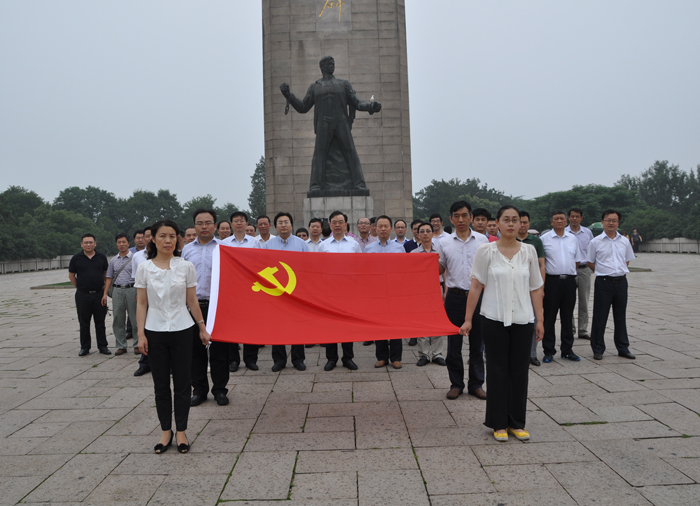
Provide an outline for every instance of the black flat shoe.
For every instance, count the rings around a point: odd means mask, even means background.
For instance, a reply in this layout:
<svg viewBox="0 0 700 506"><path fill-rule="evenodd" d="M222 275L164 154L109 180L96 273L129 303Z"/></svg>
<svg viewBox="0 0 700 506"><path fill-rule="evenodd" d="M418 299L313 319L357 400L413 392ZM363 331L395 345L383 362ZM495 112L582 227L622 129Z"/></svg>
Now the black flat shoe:
<svg viewBox="0 0 700 506"><path fill-rule="evenodd" d="M88 355L90 350L84 348L80 350L79 355L80 357Z"/></svg>
<svg viewBox="0 0 700 506"><path fill-rule="evenodd" d="M440 366L446 366L446 364L445 360L441 357L438 357L433 359L433 363L435 363Z"/></svg>
<svg viewBox="0 0 700 506"><path fill-rule="evenodd" d="M99 348L99 353L102 354L106 355L110 355L112 354L110 350L106 347L102 347L104 348Z"/></svg>
<svg viewBox="0 0 700 506"><path fill-rule="evenodd" d="M619 354L618 352L618 356L632 360L636 359L635 355L631 354L630 352L626 352L624 353L620 352Z"/></svg>
<svg viewBox="0 0 700 506"><path fill-rule="evenodd" d="M351 360L345 360L347 361L343 361L343 366L348 369L351 370L357 370L358 368L358 366Z"/></svg>
<svg viewBox="0 0 700 506"><path fill-rule="evenodd" d="M302 362L298 362L293 364L294 368L298 370L299 371L305 371L306 369L306 367L304 363Z"/></svg>
<svg viewBox="0 0 700 506"><path fill-rule="evenodd" d="M150 372L151 371L150 367L141 366L135 371L133 375L137 377L145 374Z"/></svg>
<svg viewBox="0 0 700 506"><path fill-rule="evenodd" d="M229 364L229 371L232 372L236 372L239 368L239 363L235 361L234 361Z"/></svg>
<svg viewBox="0 0 700 506"><path fill-rule="evenodd" d="M249 363L245 365L250 370L256 371L260 369L259 368L257 364L253 363Z"/></svg>
<svg viewBox="0 0 700 506"><path fill-rule="evenodd" d="M324 367L324 371L329 371L333 370L336 366L336 362L334 361L328 360Z"/></svg>
<svg viewBox="0 0 700 506"><path fill-rule="evenodd" d="M206 400L207 395L205 394L193 394L190 401L190 406L194 407L199 405L205 400Z"/></svg>
<svg viewBox="0 0 700 506"><path fill-rule="evenodd" d="M158 443L154 448L154 453L159 454L165 453L172 443L174 433L171 429L171 435L169 441L166 446L161 443Z"/></svg>
<svg viewBox="0 0 700 506"><path fill-rule="evenodd" d="M188 453L190 448L190 446L189 441L187 444L183 443L177 445L177 451L180 453Z"/></svg>

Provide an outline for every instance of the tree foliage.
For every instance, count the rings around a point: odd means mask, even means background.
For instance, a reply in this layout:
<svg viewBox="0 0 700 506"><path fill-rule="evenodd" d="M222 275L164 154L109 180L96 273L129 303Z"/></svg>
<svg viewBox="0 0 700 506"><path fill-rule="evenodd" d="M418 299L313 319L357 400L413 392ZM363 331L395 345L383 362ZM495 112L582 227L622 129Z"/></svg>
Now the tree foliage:
<svg viewBox="0 0 700 506"><path fill-rule="evenodd" d="M656 162L639 176L623 175L617 184L623 186L628 190L637 193L644 203L654 208L676 212L690 212L700 201L700 164L695 171L691 168L687 173L680 169L678 165L673 165L665 160Z"/></svg>
<svg viewBox="0 0 700 506"><path fill-rule="evenodd" d="M414 194L414 219L427 220L434 212L443 215L443 220L447 221L450 206L455 202L469 196L472 200L479 199L483 202L483 207L490 206L496 209L507 203L511 203L516 199L511 196L506 196L503 192L490 188L486 184L482 185L478 178L468 179L464 181L455 178L448 181L432 179L431 184ZM474 207L470 200L466 199Z"/></svg>
<svg viewBox="0 0 700 506"><path fill-rule="evenodd" d="M252 188L248 200L251 216L251 220L258 216L266 215L266 187L265 164L265 158L261 157L259 161L256 165L255 171L251 177L251 184Z"/></svg>

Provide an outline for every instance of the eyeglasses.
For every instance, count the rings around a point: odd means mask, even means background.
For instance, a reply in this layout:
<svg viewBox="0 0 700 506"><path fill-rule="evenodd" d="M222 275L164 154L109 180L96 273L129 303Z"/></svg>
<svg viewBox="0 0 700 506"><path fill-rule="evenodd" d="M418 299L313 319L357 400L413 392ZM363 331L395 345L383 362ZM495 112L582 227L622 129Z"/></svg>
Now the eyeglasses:
<svg viewBox="0 0 700 506"><path fill-rule="evenodd" d="M341 225L345 224L345 221L343 220L334 220L330 222L333 225Z"/></svg>
<svg viewBox="0 0 700 506"><path fill-rule="evenodd" d="M203 221L194 222L196 226L205 226L203 225L209 226L214 225L214 222L212 221L207 221L201 222Z"/></svg>
<svg viewBox="0 0 700 506"><path fill-rule="evenodd" d="M278 220L277 222L277 226L281 225L283 226L287 226L291 225L291 222L288 220Z"/></svg>
<svg viewBox="0 0 700 506"><path fill-rule="evenodd" d="M511 219L503 218L504 219L500 219L499 221L505 224L520 224L520 220L519 218L515 218Z"/></svg>
<svg viewBox="0 0 700 506"><path fill-rule="evenodd" d="M607 219L602 221L605 223L611 223L609 224L619 223L619 220L618 220Z"/></svg>

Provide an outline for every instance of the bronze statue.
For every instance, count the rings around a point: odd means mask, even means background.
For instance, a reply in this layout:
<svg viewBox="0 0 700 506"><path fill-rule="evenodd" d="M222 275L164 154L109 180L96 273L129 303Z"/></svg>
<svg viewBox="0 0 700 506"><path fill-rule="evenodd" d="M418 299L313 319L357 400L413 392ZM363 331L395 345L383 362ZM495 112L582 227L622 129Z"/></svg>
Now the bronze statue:
<svg viewBox="0 0 700 506"><path fill-rule="evenodd" d="M340 190L350 190L350 194L369 195L365 182L361 164L354 143L351 132L356 110L367 111L371 115L381 110L381 104L372 100L368 102L359 100L349 81L334 78L335 63L331 55L320 59L320 67L323 77L310 86L303 100L298 99L290 90L288 83L283 83L280 87L282 93L287 99L286 115L290 104L298 113L307 113L314 105L314 129L316 137L308 196L321 196L325 193Z"/></svg>

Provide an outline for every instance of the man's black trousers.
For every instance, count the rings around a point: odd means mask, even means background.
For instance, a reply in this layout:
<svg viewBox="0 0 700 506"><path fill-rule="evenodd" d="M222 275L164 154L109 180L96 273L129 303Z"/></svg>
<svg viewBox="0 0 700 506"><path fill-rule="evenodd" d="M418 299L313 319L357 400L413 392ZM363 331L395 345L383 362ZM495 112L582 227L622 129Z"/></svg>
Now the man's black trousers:
<svg viewBox="0 0 700 506"><path fill-rule="evenodd" d="M481 317L480 312L481 298L476 307L472 320L472 329L469 334L469 365L467 391L472 392L483 386L485 376L484 371L483 344L481 329ZM462 355L463 335L457 334L448 336L448 343L446 359L446 363L451 384L451 388L457 388L464 392L465 387L464 380L464 367ZM466 303L468 292L463 293L457 293L448 289L444 304L446 313L452 324L459 327L464 323L466 310Z"/></svg>
<svg viewBox="0 0 700 506"><path fill-rule="evenodd" d="M562 356L571 353L574 341L573 324L573 314L576 301L577 285L575 276L568 276L564 279L556 275L546 275L544 290L543 308L544 312L544 328L545 332L542 342L544 356L554 356L556 352L556 338L555 325L558 312L561 320L560 335L561 344L560 348Z"/></svg>
<svg viewBox="0 0 700 506"><path fill-rule="evenodd" d="M93 317L95 322L96 340L98 349L108 347L106 335L105 321L107 308L101 304L103 293L100 291L93 293L86 293L76 290L75 299L80 330L80 343L81 349L91 349L91 343L90 324Z"/></svg>
<svg viewBox="0 0 700 506"><path fill-rule="evenodd" d="M230 361L229 357L232 344L214 341L210 341L209 354L207 354L207 349L202 343L199 336L199 326L195 324L192 334L192 384L193 394L206 396L209 391L209 386L207 374L207 365L209 364L212 383L211 393L215 395L220 392L225 394L229 391L226 386L230 378L229 367ZM204 321L207 321L209 301L201 300L199 302Z"/></svg>
<svg viewBox="0 0 700 506"><path fill-rule="evenodd" d="M605 329L611 306L613 311L614 327L614 343L619 353L629 353L629 342L626 324L626 311L628 296L628 283L625 276L617 277L600 276L595 278L594 291L593 318L591 330L591 347L594 354L603 354L606 349L604 339Z"/></svg>

